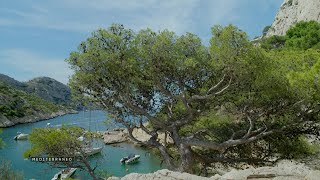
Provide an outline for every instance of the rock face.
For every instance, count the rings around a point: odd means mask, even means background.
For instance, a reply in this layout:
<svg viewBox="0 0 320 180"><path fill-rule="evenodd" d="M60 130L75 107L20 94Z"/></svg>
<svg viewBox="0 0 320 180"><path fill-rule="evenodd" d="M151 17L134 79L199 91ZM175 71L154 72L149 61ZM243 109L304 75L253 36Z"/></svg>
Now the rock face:
<svg viewBox="0 0 320 180"><path fill-rule="evenodd" d="M117 128L119 129L114 129L111 131L104 132L103 135L104 143L107 144L112 144L119 143L127 141L134 143L129 137L127 129L121 128ZM132 133L133 136L138 140L144 142L148 141L151 137L151 136L141 129L137 129L135 128ZM163 144L165 144L165 134L163 133L159 133L158 138L159 142ZM167 143L173 143L173 140L168 135L167 140L166 144Z"/></svg>
<svg viewBox="0 0 320 180"><path fill-rule="evenodd" d="M233 170L221 176L217 174L209 178L205 177L202 177L186 173L174 172L166 169L160 170L156 172L147 174L142 174L132 173L125 176L121 178L116 177L112 177L107 180L170 180L248 180L246 179L255 180L316 180L320 179L320 170L313 170L303 164L300 164L285 160L279 163L274 167L269 167L251 168L243 170Z"/></svg>
<svg viewBox="0 0 320 180"><path fill-rule="evenodd" d="M273 35L285 35L288 29L293 25L300 21L310 21L312 20L320 22L320 1L318 0L285 0L277 14L275 19L272 25L265 36L269 37Z"/></svg>

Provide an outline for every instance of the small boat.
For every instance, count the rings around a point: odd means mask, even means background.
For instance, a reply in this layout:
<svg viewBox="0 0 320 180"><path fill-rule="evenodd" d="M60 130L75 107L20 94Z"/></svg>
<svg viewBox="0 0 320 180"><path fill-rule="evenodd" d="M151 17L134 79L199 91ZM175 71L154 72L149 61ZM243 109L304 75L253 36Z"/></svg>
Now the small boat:
<svg viewBox="0 0 320 180"><path fill-rule="evenodd" d="M104 147L98 147L94 148L85 149L85 151L84 151L87 156L90 156L98 153L102 153L101 152L103 148Z"/></svg>
<svg viewBox="0 0 320 180"><path fill-rule="evenodd" d="M120 161L120 163L130 164L138 162L139 158L140 160L140 155L131 154L126 157L123 157Z"/></svg>
<svg viewBox="0 0 320 180"><path fill-rule="evenodd" d="M76 139L82 142L85 140L84 136L81 136Z"/></svg>
<svg viewBox="0 0 320 180"><path fill-rule="evenodd" d="M84 152L86 156L90 156L96 154L101 153L101 152L103 148L104 147L97 147L95 148L86 148L85 147ZM79 157L80 153L81 152L76 152L76 156L77 154Z"/></svg>
<svg viewBox="0 0 320 180"><path fill-rule="evenodd" d="M28 134L24 134L20 132L17 132L18 136L17 134L14 138L14 140L26 140L28 138Z"/></svg>
<svg viewBox="0 0 320 180"><path fill-rule="evenodd" d="M61 180L66 179L70 177L76 172L77 168L67 168L65 169L64 169L60 171L56 174L54 176L51 180Z"/></svg>
<svg viewBox="0 0 320 180"><path fill-rule="evenodd" d="M52 123L47 123L46 126L48 128L52 127L51 124Z"/></svg>

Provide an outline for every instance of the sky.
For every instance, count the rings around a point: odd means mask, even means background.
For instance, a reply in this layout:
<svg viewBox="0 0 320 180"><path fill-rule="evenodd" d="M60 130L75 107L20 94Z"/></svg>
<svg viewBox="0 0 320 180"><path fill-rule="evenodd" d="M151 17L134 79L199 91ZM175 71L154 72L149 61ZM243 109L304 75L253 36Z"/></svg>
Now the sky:
<svg viewBox="0 0 320 180"><path fill-rule="evenodd" d="M237 26L244 31L252 38L260 35L265 26L272 24L276 14L284 0L1 0L0 13L0 73L8 75L20 81L27 81L35 77L44 76L48 76L66 84L72 72L65 60L69 56L70 52L75 51L80 43L90 36L92 32L100 28L107 28L113 23L119 23L136 31L146 28L150 28L155 31L160 31L166 29L176 32L179 35L189 32L196 34L201 38L204 44L207 44L211 36L211 27L215 25L225 25L232 24Z"/></svg>

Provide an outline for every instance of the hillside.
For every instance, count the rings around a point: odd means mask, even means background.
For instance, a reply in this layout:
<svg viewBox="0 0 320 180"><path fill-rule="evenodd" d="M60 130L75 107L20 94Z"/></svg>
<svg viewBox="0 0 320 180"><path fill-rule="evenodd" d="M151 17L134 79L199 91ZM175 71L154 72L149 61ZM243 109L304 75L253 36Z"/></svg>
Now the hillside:
<svg viewBox="0 0 320 180"><path fill-rule="evenodd" d="M0 73L0 82L4 83L20 90L27 91L27 84L20 82L6 75Z"/></svg>
<svg viewBox="0 0 320 180"><path fill-rule="evenodd" d="M268 37L272 36L273 35L278 35L282 36L286 34L287 30L292 26L301 21L310 21L312 20L320 22L320 1L318 0L284 0L284 2L280 8L271 27L269 29L266 35Z"/></svg>
<svg viewBox="0 0 320 180"><path fill-rule="evenodd" d="M27 82L20 82L8 76L1 74L0 75L0 82L2 82L12 87L23 91L29 93L34 94L38 96L47 101L49 101L56 104L65 105L70 105L71 101L71 92L68 86L65 85L51 78L47 77L41 77L35 78Z"/></svg>
<svg viewBox="0 0 320 180"><path fill-rule="evenodd" d="M65 85L51 78L47 77L38 77L26 82L28 91L33 93L37 95L45 100L58 104L68 105L71 101L71 92L68 86Z"/></svg>
<svg viewBox="0 0 320 180"><path fill-rule="evenodd" d="M5 83L0 83L0 127L6 127L14 125L20 123L25 123L39 121L39 120L52 118L64 114L73 112L72 110L65 107L61 105L57 105L50 102L44 100L32 94L29 94L23 91L9 86L4 84Z"/></svg>

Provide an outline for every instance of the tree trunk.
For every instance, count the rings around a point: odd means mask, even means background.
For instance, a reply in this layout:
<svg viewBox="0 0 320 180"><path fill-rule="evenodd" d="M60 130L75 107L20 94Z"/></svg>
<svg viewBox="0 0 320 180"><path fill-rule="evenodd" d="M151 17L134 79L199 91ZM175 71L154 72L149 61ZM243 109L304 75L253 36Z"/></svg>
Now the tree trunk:
<svg viewBox="0 0 320 180"><path fill-rule="evenodd" d="M165 147L161 145L161 146L156 147L159 149L159 150L163 158L165 163L168 167L168 169L172 170L176 170L176 167L172 161L171 158L168 153Z"/></svg>
<svg viewBox="0 0 320 180"><path fill-rule="evenodd" d="M184 145L186 144L181 143L179 147L181 162L181 164L179 168L181 172L187 172L192 174L194 173L193 166L195 162L193 156L192 150L191 150L190 146Z"/></svg>

